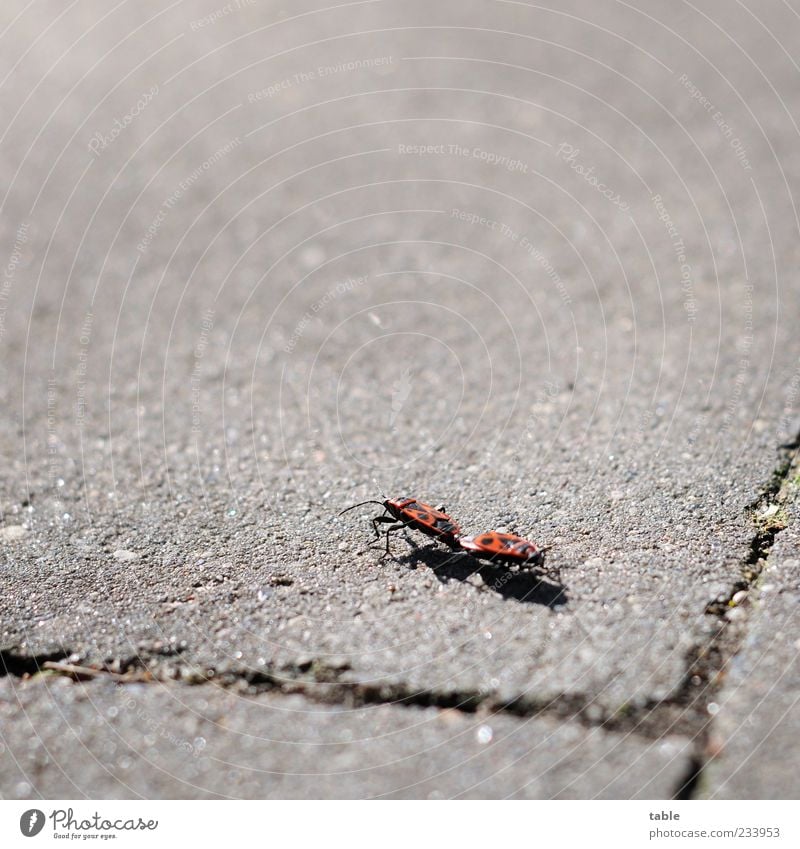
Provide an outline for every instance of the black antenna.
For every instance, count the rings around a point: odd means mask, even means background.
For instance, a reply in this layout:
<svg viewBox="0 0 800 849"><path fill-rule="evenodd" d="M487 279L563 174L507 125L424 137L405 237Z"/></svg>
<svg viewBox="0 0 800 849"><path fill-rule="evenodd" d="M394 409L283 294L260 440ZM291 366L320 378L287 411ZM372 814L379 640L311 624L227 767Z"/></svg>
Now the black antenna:
<svg viewBox="0 0 800 849"><path fill-rule="evenodd" d="M377 504L380 506L385 506L382 502L375 500L368 500L353 505L340 512L338 515L340 516L349 511L358 507L368 504Z"/></svg>

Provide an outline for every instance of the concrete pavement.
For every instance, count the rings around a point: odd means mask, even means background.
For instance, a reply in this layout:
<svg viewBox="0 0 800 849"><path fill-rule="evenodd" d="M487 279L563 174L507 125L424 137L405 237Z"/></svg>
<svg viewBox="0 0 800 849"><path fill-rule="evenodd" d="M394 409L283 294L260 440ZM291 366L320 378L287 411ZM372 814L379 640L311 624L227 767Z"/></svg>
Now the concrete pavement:
<svg viewBox="0 0 800 849"><path fill-rule="evenodd" d="M793 723L791 597L729 618L726 603L758 581L766 558L793 587L796 543L792 522L766 536L757 516L784 498L800 421L800 363L797 345L797 68L790 48L800 24L788 6L740 7L560 3L553 9L506 3L358 3L331 8L271 4L125 4L110 10L99 1L59 12L11 3L1 11L3 285L0 318L0 569L0 642L6 667L0 789L5 796L103 795L657 797L748 793L731 775L741 717L765 716L750 729L748 765L786 795L798 794L796 772L779 755ZM391 560L369 547L371 510L336 515L355 501L407 494L445 505L468 533L504 526L553 547L547 557L556 579L485 568L411 535L396 538ZM753 640L770 647L769 687L731 687L729 670L749 660ZM136 709L114 713L115 682L135 689ZM202 764L167 736L206 743ZM79 682L64 664L103 672Z"/></svg>

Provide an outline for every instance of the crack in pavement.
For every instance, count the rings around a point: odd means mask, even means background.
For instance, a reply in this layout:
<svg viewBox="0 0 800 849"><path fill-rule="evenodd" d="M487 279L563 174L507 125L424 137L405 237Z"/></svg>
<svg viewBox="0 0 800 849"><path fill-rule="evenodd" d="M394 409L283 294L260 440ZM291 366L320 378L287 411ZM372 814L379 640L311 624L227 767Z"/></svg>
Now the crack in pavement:
<svg viewBox="0 0 800 849"><path fill-rule="evenodd" d="M650 740L660 739L669 733L689 735L695 724L687 720L685 713L691 701L681 697L649 702L639 707L624 705L614 712L603 711L592 696L565 693L546 700L537 699L526 694L509 699L499 699L490 692L478 690L440 690L414 689L401 684L369 684L339 680L346 667L330 667L319 661L275 670L242 668L215 669L185 665L164 667L161 659L152 658L152 663L141 657L111 667L98 665L84 666L63 660L74 656L66 652L24 656L18 651L13 651L17 662L6 666L8 673L31 680L48 674L67 676L78 682L104 677L117 683L166 683L181 686L214 685L252 695L268 692L303 695L311 701L355 708L371 705L391 705L448 709L468 713L506 713L520 718L557 717L565 721L576 721L587 727L622 733L631 733ZM3 659L11 654L10 650L4 650Z"/></svg>
<svg viewBox="0 0 800 849"><path fill-rule="evenodd" d="M796 469L800 455L800 432L791 443L780 446L781 459L770 479L754 502L749 505L747 513L757 529L751 540L748 553L741 565L741 579L735 582L727 595L713 599L706 605L705 614L716 618L718 626L706 643L695 647L679 697L686 696L694 685L701 687L689 706L696 710L695 732L692 736L695 748L689 769L674 791L674 799L691 799L696 797L707 765L716 753L711 731L714 716L703 706L713 703L715 695L722 689L730 664L742 647L746 636L747 628L739 613L747 602L749 593L761 575L777 536L787 527L788 519L782 508L788 496L792 471Z"/></svg>
<svg viewBox="0 0 800 849"><path fill-rule="evenodd" d="M70 652L57 649L47 652L35 654L29 654L16 647L0 648L0 677L10 676L17 677L31 676L41 672L47 663L61 661L70 655Z"/></svg>
<svg viewBox="0 0 800 849"><path fill-rule="evenodd" d="M63 651L56 660L53 653L33 655L8 667L10 673L33 680L44 675L62 675L81 681L105 677L117 683L167 683L182 686L214 685L252 695L268 692L302 695L311 701L355 708L371 705L389 705L438 708L470 713L505 713L521 718L556 717L564 721L576 721L584 726L656 740L672 733L692 737L696 731L696 720L688 712L701 695L689 693L700 688L693 666L677 695L664 700L647 702L640 706L624 705L611 713L596 703L596 696L566 693L544 700L525 694L509 699L500 699L490 691L416 689L400 684L363 683L340 680L348 665L330 666L319 660L278 669L257 669L232 667L219 669L182 664L168 666L163 656L137 657L110 665L82 666L71 661L75 656ZM18 659L24 656L17 650L13 655Z"/></svg>

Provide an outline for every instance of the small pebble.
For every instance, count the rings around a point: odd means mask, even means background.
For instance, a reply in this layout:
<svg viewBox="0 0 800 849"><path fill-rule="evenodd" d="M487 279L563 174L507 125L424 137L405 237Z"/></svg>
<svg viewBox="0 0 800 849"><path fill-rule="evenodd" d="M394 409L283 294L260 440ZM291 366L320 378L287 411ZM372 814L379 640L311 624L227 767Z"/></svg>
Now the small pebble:
<svg viewBox="0 0 800 849"><path fill-rule="evenodd" d="M130 562L138 559L139 555L132 551L124 549L117 549L113 554L114 559L124 562Z"/></svg>
<svg viewBox="0 0 800 849"><path fill-rule="evenodd" d="M706 756L710 758L718 757L724 751L725 739L718 735L712 735L710 738L706 747Z"/></svg>

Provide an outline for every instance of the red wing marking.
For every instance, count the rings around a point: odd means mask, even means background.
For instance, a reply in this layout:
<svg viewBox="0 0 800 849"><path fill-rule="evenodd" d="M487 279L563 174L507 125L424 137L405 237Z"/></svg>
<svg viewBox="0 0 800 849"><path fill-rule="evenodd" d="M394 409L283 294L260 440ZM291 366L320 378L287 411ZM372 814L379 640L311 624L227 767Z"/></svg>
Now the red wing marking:
<svg viewBox="0 0 800 849"><path fill-rule="evenodd" d="M412 501L401 508L401 513L436 534L444 536L457 536L460 532L460 528L451 517L429 505L416 501Z"/></svg>
<svg viewBox="0 0 800 849"><path fill-rule="evenodd" d="M538 548L527 540L515 535L491 531L472 538L468 537L462 539L460 543L462 548L478 556L483 555L487 557L500 556L504 558L525 561L535 558L540 553Z"/></svg>

